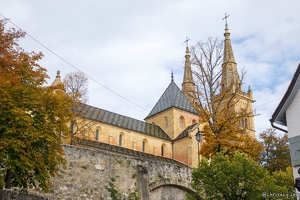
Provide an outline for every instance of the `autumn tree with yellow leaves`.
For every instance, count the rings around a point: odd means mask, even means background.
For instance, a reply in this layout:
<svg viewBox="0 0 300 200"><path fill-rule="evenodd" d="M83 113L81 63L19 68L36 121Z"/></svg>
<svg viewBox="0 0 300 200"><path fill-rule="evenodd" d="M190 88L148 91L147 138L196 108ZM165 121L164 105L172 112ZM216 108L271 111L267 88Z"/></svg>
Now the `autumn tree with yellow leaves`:
<svg viewBox="0 0 300 200"><path fill-rule="evenodd" d="M73 115L70 108L73 104L72 98L65 94L59 95L55 94L54 88L45 86L48 76L45 69L37 63L43 57L42 53L27 52L18 45L19 39L25 37L25 32L6 27L7 20L0 20L0 177L3 177L0 184L6 188L17 187L26 191L27 189L37 187L47 192L50 184L49 178L55 175L58 169L58 166L66 162L63 156L64 153L61 144L60 134L69 134L68 121Z"/></svg>
<svg viewBox="0 0 300 200"><path fill-rule="evenodd" d="M244 119L252 118L254 114L247 103L244 103L244 106L236 106L244 100L243 92L241 90L243 80L245 76L245 72L243 69L240 75L235 74L238 78L231 81L225 88L222 82L222 75L224 68L222 65L227 62L224 52L224 42L219 40L220 39L211 37L206 41L200 41L190 48L191 62L194 67L194 75L196 78L196 84L198 99L198 106L200 123L203 127L201 131L204 137L204 141L201 146L200 153L201 155L207 157L214 157L219 151L225 155L231 155L238 151L245 153L257 160L259 157L263 149L262 145L253 137L249 136L247 133L247 127L240 126Z"/></svg>

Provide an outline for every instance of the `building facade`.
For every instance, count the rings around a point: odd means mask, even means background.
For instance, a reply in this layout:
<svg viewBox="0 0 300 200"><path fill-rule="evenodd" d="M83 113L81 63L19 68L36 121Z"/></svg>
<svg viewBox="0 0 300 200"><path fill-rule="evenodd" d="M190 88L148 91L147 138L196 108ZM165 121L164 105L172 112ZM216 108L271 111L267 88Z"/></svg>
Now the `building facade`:
<svg viewBox="0 0 300 200"><path fill-rule="evenodd" d="M87 125L85 131L81 131L81 136L87 139L121 147L154 155L161 156L173 159L192 167L196 167L199 162L199 157L198 153L200 145L195 137L196 133L202 128L199 122L199 115L196 109L198 104L197 101L190 58L189 48L186 47L184 74L182 86L182 90L177 86L173 79L173 73L170 83L150 112L143 121L135 119L86 104L82 104L76 108L75 113L81 117L77 119L77 124L81 123ZM252 112L252 93L250 89L245 94L241 89L241 81L239 78L236 65L233 54L228 29L226 24L225 34L224 59L222 67L223 72L222 77L222 89L228 87L228 85L233 83L239 87L233 88L233 93L238 89L238 94L242 99L241 104L237 104L238 109L246 104ZM255 135L253 118L247 118L246 123L250 135ZM59 73L53 84L61 83ZM80 135L80 131L76 136Z"/></svg>

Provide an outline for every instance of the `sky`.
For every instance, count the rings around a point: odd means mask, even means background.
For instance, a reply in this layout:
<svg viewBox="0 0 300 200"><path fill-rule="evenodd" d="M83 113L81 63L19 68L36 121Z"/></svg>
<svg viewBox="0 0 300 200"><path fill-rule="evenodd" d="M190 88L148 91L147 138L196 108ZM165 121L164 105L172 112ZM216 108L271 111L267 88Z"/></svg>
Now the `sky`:
<svg viewBox="0 0 300 200"><path fill-rule="evenodd" d="M226 12L229 16L228 25L235 59L239 72L244 68L247 72L243 87L245 91L251 86L255 102L252 107L259 116L255 117L255 123L256 135L271 127L269 120L284 94L300 61L300 0L219 0L153 0L149 1L135 0L112 0L108 1L98 0L50 0L0 0L0 19L9 18L12 23L8 23L7 27L14 27L13 23L28 34L19 44L27 51L41 52L45 55L39 63L48 70L49 79L48 84L52 83L55 78L57 69L61 71L62 80L66 74L79 70L85 73L89 78L89 104L113 112L137 119L142 120L147 116L171 81L171 71L174 71L174 81L181 88L183 73L186 37L190 38L189 45L193 45L198 41L206 41L208 37L216 37L223 40L225 24L223 19Z"/></svg>

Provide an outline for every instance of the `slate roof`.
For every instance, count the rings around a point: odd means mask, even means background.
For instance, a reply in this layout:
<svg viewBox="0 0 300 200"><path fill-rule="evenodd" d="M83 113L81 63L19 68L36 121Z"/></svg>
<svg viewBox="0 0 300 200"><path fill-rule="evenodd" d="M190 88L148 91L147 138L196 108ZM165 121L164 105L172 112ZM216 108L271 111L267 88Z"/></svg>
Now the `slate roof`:
<svg viewBox="0 0 300 200"><path fill-rule="evenodd" d="M76 115L77 114L85 117L89 119L97 121L115 126L138 132L141 133L155 137L171 141L171 139L159 126L142 121L118 114L105 110L85 104L81 104L75 108L72 108Z"/></svg>
<svg viewBox="0 0 300 200"><path fill-rule="evenodd" d="M198 114L198 113L192 106L189 101L185 96L181 90L179 88L172 80L168 87L158 101L149 114L145 119L149 118L153 116L170 108L174 107L191 113Z"/></svg>
<svg viewBox="0 0 300 200"><path fill-rule="evenodd" d="M177 136L174 140L175 141L179 140L183 138L188 137L188 132L198 125L199 124L193 124L189 126L184 130L184 131Z"/></svg>

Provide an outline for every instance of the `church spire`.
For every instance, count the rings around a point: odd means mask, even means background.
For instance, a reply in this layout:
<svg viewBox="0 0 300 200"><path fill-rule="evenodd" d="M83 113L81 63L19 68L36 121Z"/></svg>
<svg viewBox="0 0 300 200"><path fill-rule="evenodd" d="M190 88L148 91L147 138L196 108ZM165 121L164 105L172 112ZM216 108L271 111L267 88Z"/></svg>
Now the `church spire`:
<svg viewBox="0 0 300 200"><path fill-rule="evenodd" d="M238 73L234 56L231 43L230 35L227 22L227 18L230 16L225 13L225 17L224 16L223 20L225 19L225 29L224 38L225 36L224 45L224 51L222 69L222 78L221 82L222 84L221 91L226 91L230 87L231 91L235 93L236 89L241 90L241 81Z"/></svg>
<svg viewBox="0 0 300 200"><path fill-rule="evenodd" d="M188 99L193 107L196 100L195 83L194 84L191 67L190 54L188 46L188 42L189 40L187 36L185 43L187 43L186 50L185 59L184 74L182 86L182 91L184 94Z"/></svg>

